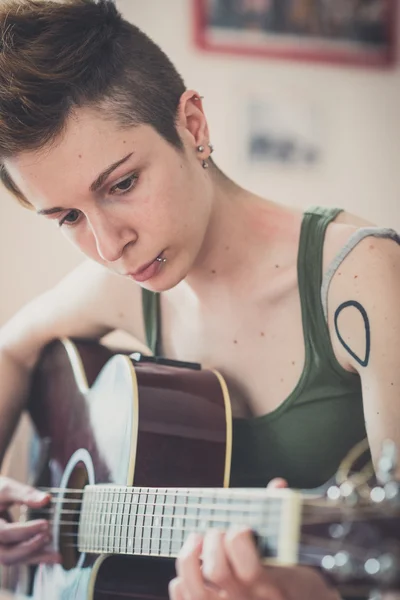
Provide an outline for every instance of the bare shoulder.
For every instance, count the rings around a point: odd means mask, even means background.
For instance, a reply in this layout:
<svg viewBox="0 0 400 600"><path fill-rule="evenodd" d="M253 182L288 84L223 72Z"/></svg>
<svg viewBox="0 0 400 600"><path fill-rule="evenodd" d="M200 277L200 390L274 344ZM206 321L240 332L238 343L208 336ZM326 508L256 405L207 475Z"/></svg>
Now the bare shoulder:
<svg viewBox="0 0 400 600"><path fill-rule="evenodd" d="M79 337L98 339L117 329L121 329L145 344L145 337L142 310L141 288L134 282L111 272L91 261L85 261L64 278L53 288L36 298L18 312L0 331L0 346L19 357L26 364L34 363L40 348L52 339L59 337Z"/></svg>
<svg viewBox="0 0 400 600"><path fill-rule="evenodd" d="M390 263L393 258L399 251L399 246L394 242L392 238L379 235L375 236L371 233L354 246L343 261L343 267L340 271L342 275L353 273L354 268L359 269L374 269L373 262L377 269L382 267L382 261ZM337 217L333 223L331 223L327 230L324 245L324 273L333 260L347 245L352 235L361 228L373 228L377 227L374 223L346 212L341 212Z"/></svg>

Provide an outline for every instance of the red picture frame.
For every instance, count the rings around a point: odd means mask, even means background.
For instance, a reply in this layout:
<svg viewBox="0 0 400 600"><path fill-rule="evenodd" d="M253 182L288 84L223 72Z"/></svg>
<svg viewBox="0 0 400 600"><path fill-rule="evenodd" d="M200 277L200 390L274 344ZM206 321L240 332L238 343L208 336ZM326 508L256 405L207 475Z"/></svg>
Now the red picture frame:
<svg viewBox="0 0 400 600"><path fill-rule="evenodd" d="M290 31L290 20L285 24L282 6L300 6L302 0L265 0L265 6L272 6L278 1L281 14L280 31L274 30L274 22L271 18L269 24L266 18L262 26L253 19L249 28L247 20L240 21L241 12L238 17L238 7L252 4L249 0L192 0L194 12L194 34L196 46L204 51L240 55L266 57L277 59L308 61L341 65L373 67L389 67L395 65L397 57L398 0L364 0L366 8L374 9L378 18L373 21L365 21L365 27L361 19L345 22L342 30L335 23L335 28L321 26L320 31L308 33L306 27L299 31ZM338 0L325 0L325 7L331 3L332 12L338 7ZM319 7L319 16L324 2L316 0L315 5ZM219 6L224 7L220 15L215 14ZM229 10L233 12L234 18L230 18ZM259 1L258 6L264 4ZM366 37L369 32L371 38Z"/></svg>

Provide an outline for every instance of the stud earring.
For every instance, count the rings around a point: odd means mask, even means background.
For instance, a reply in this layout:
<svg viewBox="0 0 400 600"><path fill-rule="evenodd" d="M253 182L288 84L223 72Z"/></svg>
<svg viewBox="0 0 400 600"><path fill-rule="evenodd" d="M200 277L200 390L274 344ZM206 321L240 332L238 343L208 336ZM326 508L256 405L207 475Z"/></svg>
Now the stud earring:
<svg viewBox="0 0 400 600"><path fill-rule="evenodd" d="M204 146L201 145L197 147L197 151L200 153L202 153L204 150L205 149Z"/></svg>
<svg viewBox="0 0 400 600"><path fill-rule="evenodd" d="M202 166L204 169L208 169L209 167L209 165L207 161L205 160L202 161Z"/></svg>
<svg viewBox="0 0 400 600"><path fill-rule="evenodd" d="M208 142L208 146L210 150L210 154L212 154L214 152L214 148L213 144L209 143Z"/></svg>

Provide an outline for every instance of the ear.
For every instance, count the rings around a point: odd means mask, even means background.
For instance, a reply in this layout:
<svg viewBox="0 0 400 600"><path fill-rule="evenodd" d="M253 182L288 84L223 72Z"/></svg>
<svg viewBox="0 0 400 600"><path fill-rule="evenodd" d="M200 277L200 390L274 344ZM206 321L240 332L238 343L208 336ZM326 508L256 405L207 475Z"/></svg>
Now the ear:
<svg viewBox="0 0 400 600"><path fill-rule="evenodd" d="M177 116L177 126L183 139L195 147L202 145L206 147L209 141L209 133L207 121L204 113L201 96L195 90L186 90L182 95L180 99Z"/></svg>

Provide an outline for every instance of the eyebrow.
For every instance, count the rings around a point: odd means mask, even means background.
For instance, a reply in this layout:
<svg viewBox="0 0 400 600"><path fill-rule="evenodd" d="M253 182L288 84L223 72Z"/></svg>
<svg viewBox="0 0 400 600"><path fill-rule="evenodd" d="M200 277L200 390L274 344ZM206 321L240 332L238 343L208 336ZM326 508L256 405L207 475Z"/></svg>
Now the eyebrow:
<svg viewBox="0 0 400 600"><path fill-rule="evenodd" d="M125 163L133 155L133 151L121 159L111 165L102 172L90 186L89 190L94 193L98 191L104 184L112 172L116 170L119 166ZM52 207L54 208L38 210L37 213L39 215L49 215L62 212L69 209L61 207Z"/></svg>

